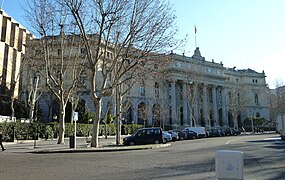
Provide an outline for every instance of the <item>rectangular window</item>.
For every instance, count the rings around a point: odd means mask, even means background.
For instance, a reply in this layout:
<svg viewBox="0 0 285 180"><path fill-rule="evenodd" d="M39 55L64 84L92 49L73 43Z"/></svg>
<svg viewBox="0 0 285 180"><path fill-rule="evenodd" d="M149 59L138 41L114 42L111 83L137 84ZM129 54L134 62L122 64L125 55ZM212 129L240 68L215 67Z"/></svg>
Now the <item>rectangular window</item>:
<svg viewBox="0 0 285 180"><path fill-rule="evenodd" d="M159 83L157 82L155 82L155 97L158 98L159 96Z"/></svg>
<svg viewBox="0 0 285 180"><path fill-rule="evenodd" d="M159 96L159 89L155 89L155 97L158 98Z"/></svg>
<svg viewBox="0 0 285 180"><path fill-rule="evenodd" d="M61 51L62 53L61 49L58 49L57 55L61 55Z"/></svg>
<svg viewBox="0 0 285 180"><path fill-rule="evenodd" d="M5 17L3 17L2 24L1 40L3 42L7 41L6 40L6 36L7 22L7 18Z"/></svg>
<svg viewBox="0 0 285 180"><path fill-rule="evenodd" d="M144 83L141 83L140 90L140 92L141 96L145 96L145 88Z"/></svg>
<svg viewBox="0 0 285 180"><path fill-rule="evenodd" d="M258 94L254 94L255 104L258 104L259 102L258 98Z"/></svg>
<svg viewBox="0 0 285 180"><path fill-rule="evenodd" d="M23 29L19 29L18 43L18 48L17 46L18 51L22 51L23 37Z"/></svg>
<svg viewBox="0 0 285 180"><path fill-rule="evenodd" d="M41 50L36 50L35 52L35 56L40 56L42 54Z"/></svg>
<svg viewBox="0 0 285 180"><path fill-rule="evenodd" d="M7 73L8 69L7 70L8 66L8 53L9 47L6 43L5 45L4 54L4 59L2 72L2 76L1 81L2 79L1 88L1 94L5 94L6 90L7 77L8 71Z"/></svg>
<svg viewBox="0 0 285 180"><path fill-rule="evenodd" d="M81 48L80 51L81 55L86 55L87 54L87 50L85 48Z"/></svg>
<svg viewBox="0 0 285 180"><path fill-rule="evenodd" d="M13 47L14 47L15 38L15 34L16 24L14 23L12 23L11 27L10 40L10 46Z"/></svg>

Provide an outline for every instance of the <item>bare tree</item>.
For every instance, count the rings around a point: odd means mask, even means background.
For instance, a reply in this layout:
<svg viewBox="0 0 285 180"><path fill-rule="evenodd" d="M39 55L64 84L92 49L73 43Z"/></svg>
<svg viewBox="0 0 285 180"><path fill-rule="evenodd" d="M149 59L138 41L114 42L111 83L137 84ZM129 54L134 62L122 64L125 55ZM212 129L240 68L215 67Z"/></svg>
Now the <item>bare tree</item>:
<svg viewBox="0 0 285 180"><path fill-rule="evenodd" d="M80 56L81 55L80 46L80 37L76 35L71 36L70 34L75 32L75 28L71 21L70 16L66 10L66 8L59 3L61 2L50 0L35 0L30 2L29 3L29 7L26 12L30 22L33 26L36 34L41 37L30 42L29 43L29 58L37 60L38 71L44 79L46 86L56 99L59 105L59 112L58 116L60 126L59 127L59 135L58 144L64 144L65 124L65 110L67 104L73 96L78 84L81 71L82 71L85 58Z"/></svg>
<svg viewBox="0 0 285 180"><path fill-rule="evenodd" d="M246 112L243 110L246 110L248 103L249 105L249 100L241 94L243 93L242 89L234 88L233 88L229 90L228 94L227 94L229 99L228 100L228 104L232 119L232 123L234 124L229 124L236 129L238 128L238 116L242 115L239 113L244 112Z"/></svg>
<svg viewBox="0 0 285 180"><path fill-rule="evenodd" d="M285 93L283 82L282 80L276 80L275 85L276 88L270 91L269 97L270 105L269 103L269 108L270 118L271 122L276 122L277 116L283 113L284 113L285 109L285 103L284 103L285 98L284 91Z"/></svg>
<svg viewBox="0 0 285 180"><path fill-rule="evenodd" d="M104 1L100 0L88 1L80 0L76 1L66 0L59 1L68 7L69 11L73 15L74 21L77 27L87 52L88 67L91 73L91 86L92 96L94 103L96 117L95 118L93 129L93 134L91 146L98 147L98 134L102 97L106 91L113 90L117 88L123 82L122 77L127 73L137 72L141 70L138 65L148 62L150 56L155 56L154 52L163 52L176 45L173 38L176 32L172 28L175 17L173 15L169 4L156 0L145 1L135 0L131 1L115 0L108 0ZM90 33L96 35L96 38L90 38ZM112 73L112 78L108 82L108 76ZM101 80L98 82L98 76L101 76Z"/></svg>

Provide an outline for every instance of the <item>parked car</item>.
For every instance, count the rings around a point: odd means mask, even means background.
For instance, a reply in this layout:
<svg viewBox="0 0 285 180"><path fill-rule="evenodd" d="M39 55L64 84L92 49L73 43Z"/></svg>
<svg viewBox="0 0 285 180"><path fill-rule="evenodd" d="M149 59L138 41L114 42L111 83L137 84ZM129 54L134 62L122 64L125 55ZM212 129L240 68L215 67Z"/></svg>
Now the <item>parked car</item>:
<svg viewBox="0 0 285 180"><path fill-rule="evenodd" d="M174 131L178 134L178 139L181 140L187 139L187 133L179 130Z"/></svg>
<svg viewBox="0 0 285 180"><path fill-rule="evenodd" d="M233 129L235 128L230 128L231 130L231 135L237 136L237 135L241 134L241 131L239 130Z"/></svg>
<svg viewBox="0 0 285 180"><path fill-rule="evenodd" d="M172 139L172 141L176 141L179 140L179 137L177 132L173 131L168 131L169 134L170 132Z"/></svg>
<svg viewBox="0 0 285 180"><path fill-rule="evenodd" d="M139 129L131 136L125 137L123 140L123 144L126 145L133 145L150 144L156 144L163 143L163 136L162 129L160 128L141 128L143 129Z"/></svg>
<svg viewBox="0 0 285 180"><path fill-rule="evenodd" d="M183 130L182 132L186 133L187 137L186 139L194 139L198 138L198 134L196 132L189 130Z"/></svg>
<svg viewBox="0 0 285 180"><path fill-rule="evenodd" d="M171 134L165 131L162 132L163 139L163 143L171 142L172 140L172 138Z"/></svg>
<svg viewBox="0 0 285 180"><path fill-rule="evenodd" d="M208 132L208 136L211 137L218 137L222 136L221 132L217 129L209 129Z"/></svg>
<svg viewBox="0 0 285 180"><path fill-rule="evenodd" d="M230 128L222 128L220 129L224 132L225 136L229 136L232 135L232 132Z"/></svg>
<svg viewBox="0 0 285 180"><path fill-rule="evenodd" d="M188 128L184 128L184 130L190 130L196 132L198 134L198 138L207 137L207 132L205 128L206 127L186 127Z"/></svg>

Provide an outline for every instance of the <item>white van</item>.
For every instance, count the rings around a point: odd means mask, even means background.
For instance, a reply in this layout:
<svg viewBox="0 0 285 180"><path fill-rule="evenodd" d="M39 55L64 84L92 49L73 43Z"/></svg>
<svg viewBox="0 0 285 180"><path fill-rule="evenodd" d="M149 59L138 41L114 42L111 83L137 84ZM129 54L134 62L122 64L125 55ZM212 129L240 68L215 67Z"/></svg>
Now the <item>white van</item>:
<svg viewBox="0 0 285 180"><path fill-rule="evenodd" d="M196 132L199 138L206 137L207 137L207 132L205 128L206 127L187 127L183 129L186 130L190 130Z"/></svg>

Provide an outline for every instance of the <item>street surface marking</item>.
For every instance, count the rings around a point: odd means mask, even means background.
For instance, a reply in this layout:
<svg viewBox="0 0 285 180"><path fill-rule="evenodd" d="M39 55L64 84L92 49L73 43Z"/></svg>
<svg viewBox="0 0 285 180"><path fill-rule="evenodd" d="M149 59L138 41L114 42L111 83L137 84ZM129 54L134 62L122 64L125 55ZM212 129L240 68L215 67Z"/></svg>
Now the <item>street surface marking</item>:
<svg viewBox="0 0 285 180"><path fill-rule="evenodd" d="M229 143L238 139L240 139L240 136L239 138L235 138L230 140L226 142L226 144L230 144Z"/></svg>
<svg viewBox="0 0 285 180"><path fill-rule="evenodd" d="M228 144L236 139L233 139L226 142L226 144Z"/></svg>

